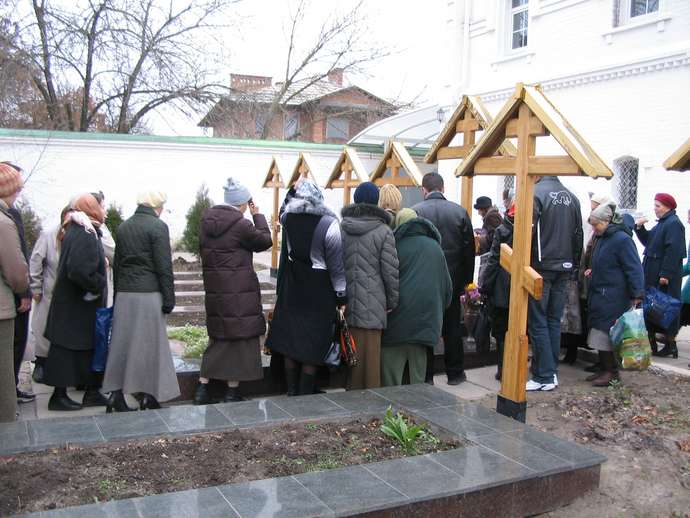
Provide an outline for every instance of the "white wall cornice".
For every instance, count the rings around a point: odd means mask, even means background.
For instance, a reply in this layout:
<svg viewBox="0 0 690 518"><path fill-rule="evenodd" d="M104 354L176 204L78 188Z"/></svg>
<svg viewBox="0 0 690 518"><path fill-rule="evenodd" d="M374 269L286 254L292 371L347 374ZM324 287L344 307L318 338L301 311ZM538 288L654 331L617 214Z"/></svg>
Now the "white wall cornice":
<svg viewBox="0 0 690 518"><path fill-rule="evenodd" d="M690 45L681 50L677 50L653 57L648 57L623 64L613 65L569 75L532 82L541 84L544 91L564 89L592 83L609 81L627 77L651 73L662 70L690 66ZM502 89L478 93L483 102L505 101L514 91L514 85Z"/></svg>

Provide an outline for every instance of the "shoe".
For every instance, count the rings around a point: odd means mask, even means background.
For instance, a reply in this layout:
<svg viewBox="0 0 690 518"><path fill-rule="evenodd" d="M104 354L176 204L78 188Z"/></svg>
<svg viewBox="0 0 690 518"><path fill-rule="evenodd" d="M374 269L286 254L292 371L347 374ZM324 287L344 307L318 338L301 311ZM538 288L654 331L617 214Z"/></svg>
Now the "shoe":
<svg viewBox="0 0 690 518"><path fill-rule="evenodd" d="M306 373L303 370L300 374L299 387L299 395L311 395L314 393L315 379L315 375Z"/></svg>
<svg viewBox="0 0 690 518"><path fill-rule="evenodd" d="M529 380L526 384L526 391L553 391L557 386L553 383L540 383L533 380Z"/></svg>
<svg viewBox="0 0 690 518"><path fill-rule="evenodd" d="M677 360L678 356L678 352L677 345L675 340L670 340L667 345L664 346L661 350L657 352L656 356L661 357L668 357L670 356Z"/></svg>
<svg viewBox="0 0 690 518"><path fill-rule="evenodd" d="M212 403L212 401L208 389L208 384L199 383L195 392L193 403L195 405L207 405Z"/></svg>
<svg viewBox="0 0 690 518"><path fill-rule="evenodd" d="M592 382L592 386L597 387L606 387L610 385L612 381L619 380L619 377L617 372L606 371L602 371Z"/></svg>
<svg viewBox="0 0 690 518"><path fill-rule="evenodd" d="M287 396L295 396L299 395L299 390L300 370L297 368L286 368L285 372L287 387Z"/></svg>
<svg viewBox="0 0 690 518"><path fill-rule="evenodd" d="M553 383L557 388L559 385L558 379L556 374L554 374L554 381Z"/></svg>
<svg viewBox="0 0 690 518"><path fill-rule="evenodd" d="M32 375L32 380L36 383L40 384L44 384L45 378L45 373L44 366L40 362L36 361Z"/></svg>
<svg viewBox="0 0 690 518"><path fill-rule="evenodd" d="M155 409L161 409L162 407L155 397L150 394L144 394L142 399L140 403L140 410Z"/></svg>
<svg viewBox="0 0 690 518"><path fill-rule="evenodd" d="M35 394L29 392L25 392L18 389L16 389L17 402L21 404L24 403L28 403L34 401L36 398Z"/></svg>
<svg viewBox="0 0 690 518"><path fill-rule="evenodd" d="M109 402L107 398L101 394L99 390L95 388L87 388L84 394L82 402L82 406L84 407L107 406Z"/></svg>
<svg viewBox="0 0 690 518"><path fill-rule="evenodd" d="M121 390L111 391L106 408L106 413L119 412L124 412L135 411L136 409L128 407L127 403Z"/></svg>
<svg viewBox="0 0 690 518"><path fill-rule="evenodd" d="M460 375L448 378L447 384L453 386L458 385L467 380L466 375L464 371L460 374Z"/></svg>
<svg viewBox="0 0 690 518"><path fill-rule="evenodd" d="M228 387L226 393L224 397L224 402L236 402L245 401L246 399L241 395L239 391L239 387Z"/></svg>
<svg viewBox="0 0 690 518"><path fill-rule="evenodd" d="M658 355L658 345L656 339L656 333L650 332L648 335L649 340L652 353L653 357Z"/></svg>
<svg viewBox="0 0 690 518"><path fill-rule="evenodd" d="M49 400L48 409L52 411L76 411L82 409L82 405L72 399L68 396L65 388L55 388L53 394Z"/></svg>
<svg viewBox="0 0 690 518"><path fill-rule="evenodd" d="M569 349L568 351L564 357L560 360L560 362L565 364L572 365L577 361L577 350L573 354Z"/></svg>
<svg viewBox="0 0 690 518"><path fill-rule="evenodd" d="M599 373L601 370L601 365L598 361L597 363L591 365L585 368L584 369L585 372L592 373Z"/></svg>

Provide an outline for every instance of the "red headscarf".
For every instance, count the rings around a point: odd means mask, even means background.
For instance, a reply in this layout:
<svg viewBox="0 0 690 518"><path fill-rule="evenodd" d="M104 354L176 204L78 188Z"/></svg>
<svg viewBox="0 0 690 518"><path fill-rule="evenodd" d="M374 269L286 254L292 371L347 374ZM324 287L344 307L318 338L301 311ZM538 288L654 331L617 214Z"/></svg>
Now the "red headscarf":
<svg viewBox="0 0 690 518"><path fill-rule="evenodd" d="M91 193L85 193L76 197L71 204L72 211L65 214L63 221L61 234L59 238L64 237L64 232L72 222L72 212L77 211L84 212L95 227L100 227L105 221L106 212L96 198Z"/></svg>

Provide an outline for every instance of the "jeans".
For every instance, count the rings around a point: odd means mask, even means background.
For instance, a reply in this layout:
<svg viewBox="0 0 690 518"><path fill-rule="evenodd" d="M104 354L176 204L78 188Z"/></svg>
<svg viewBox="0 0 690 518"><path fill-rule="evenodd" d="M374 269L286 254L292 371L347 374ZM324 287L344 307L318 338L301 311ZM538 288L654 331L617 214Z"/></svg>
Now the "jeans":
<svg viewBox="0 0 690 518"><path fill-rule="evenodd" d="M540 301L529 297L528 333L533 353L531 368L533 380L540 383L552 383L557 372L560 350L561 321L567 296L567 281L571 276L571 272L550 271L542 271L543 283L543 295Z"/></svg>

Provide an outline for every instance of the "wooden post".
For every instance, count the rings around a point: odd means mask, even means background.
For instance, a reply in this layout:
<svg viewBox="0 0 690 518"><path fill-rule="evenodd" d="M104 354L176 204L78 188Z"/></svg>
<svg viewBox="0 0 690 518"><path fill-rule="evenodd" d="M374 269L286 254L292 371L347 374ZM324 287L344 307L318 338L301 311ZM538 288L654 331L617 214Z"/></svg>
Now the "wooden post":
<svg viewBox="0 0 690 518"><path fill-rule="evenodd" d="M344 174L343 202L344 207L350 204L351 196L352 167L346 159L342 166L342 170Z"/></svg>
<svg viewBox="0 0 690 518"><path fill-rule="evenodd" d="M278 266L279 240L278 238L279 230L279 211L280 207L279 192L279 183L278 178L274 174L273 203L272 232L272 241L273 243L271 253L271 270L277 272Z"/></svg>
<svg viewBox="0 0 690 518"><path fill-rule="evenodd" d="M457 123L457 130L462 132L463 136L463 148L470 149L475 143L476 132L481 128L478 122L469 111L466 111L464 119ZM470 219L472 218L473 202L473 176L462 177L461 184L461 204L467 212Z"/></svg>

